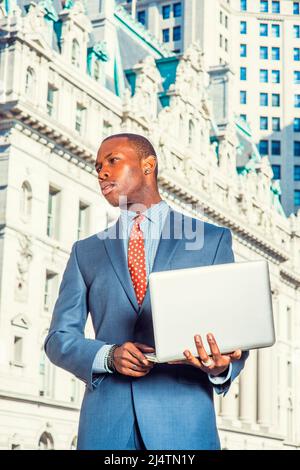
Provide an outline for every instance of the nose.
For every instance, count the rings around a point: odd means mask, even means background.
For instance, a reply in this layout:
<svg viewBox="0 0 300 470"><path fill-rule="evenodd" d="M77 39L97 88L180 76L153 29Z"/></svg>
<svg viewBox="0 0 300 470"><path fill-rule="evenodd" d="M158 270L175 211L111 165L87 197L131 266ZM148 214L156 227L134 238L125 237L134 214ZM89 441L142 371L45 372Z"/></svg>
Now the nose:
<svg viewBox="0 0 300 470"><path fill-rule="evenodd" d="M98 175L100 181L102 181L109 177L109 172L105 169L102 168L99 172Z"/></svg>

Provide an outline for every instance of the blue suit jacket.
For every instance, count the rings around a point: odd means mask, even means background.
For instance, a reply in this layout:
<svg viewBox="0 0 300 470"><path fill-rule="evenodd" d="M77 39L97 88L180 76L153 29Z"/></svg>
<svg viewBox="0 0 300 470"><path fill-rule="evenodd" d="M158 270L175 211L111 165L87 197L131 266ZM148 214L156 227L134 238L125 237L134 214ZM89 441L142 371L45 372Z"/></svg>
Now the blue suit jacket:
<svg viewBox="0 0 300 470"><path fill-rule="evenodd" d="M142 437L147 449L177 450L182 449L220 449L220 443L217 430L213 398L213 388L219 393L226 393L231 383L243 368L248 352L244 352L241 359L233 364L231 378L224 385L213 385L202 371L187 365L156 364L146 377L134 378L118 374L93 374L92 367L96 352L105 344L123 343L127 341L138 342L154 346L153 330L149 290L146 294L142 305L139 309L127 266L122 239L113 239L114 232L118 234L120 220L115 225L102 232L74 244L62 281L49 332L44 345L46 354L53 363L70 372L85 382L86 387L81 408L78 441L78 449L124 449L129 439L135 417L137 418ZM164 227L171 226L170 238L161 237L152 271L158 271L233 262L230 230L184 216L173 223L180 214L170 209ZM186 242L190 243L191 239L178 238L178 229L186 222L193 224L193 228L204 235L203 248L196 250L186 250ZM84 329L89 312L95 329L95 340L84 338ZM201 296L201 285L198 292Z"/></svg>

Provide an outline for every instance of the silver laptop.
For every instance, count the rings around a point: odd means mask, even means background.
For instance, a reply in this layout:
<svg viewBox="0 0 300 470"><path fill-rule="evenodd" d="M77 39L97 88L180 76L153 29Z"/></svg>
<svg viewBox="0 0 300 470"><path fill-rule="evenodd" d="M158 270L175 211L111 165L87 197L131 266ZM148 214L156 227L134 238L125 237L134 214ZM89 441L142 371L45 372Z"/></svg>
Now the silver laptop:
<svg viewBox="0 0 300 470"><path fill-rule="evenodd" d="M211 354L206 337L207 333L213 332L221 353L228 353L238 349L245 350L268 347L275 343L275 336L268 266L267 260L243 262L150 273L149 282L155 342L155 354L144 354L150 361L159 362L186 359L182 351L189 349L194 355L198 355L194 341L194 334L200 334L207 353Z"/></svg>

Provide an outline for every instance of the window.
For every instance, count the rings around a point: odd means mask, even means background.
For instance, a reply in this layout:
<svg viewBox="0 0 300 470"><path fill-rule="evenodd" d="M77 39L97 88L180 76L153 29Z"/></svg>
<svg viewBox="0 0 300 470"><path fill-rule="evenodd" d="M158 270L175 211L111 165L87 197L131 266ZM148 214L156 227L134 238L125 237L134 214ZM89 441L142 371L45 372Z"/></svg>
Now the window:
<svg viewBox="0 0 300 470"><path fill-rule="evenodd" d="M271 143L271 155L278 156L282 155L281 154L281 141L276 140L272 140Z"/></svg>
<svg viewBox="0 0 300 470"><path fill-rule="evenodd" d="M240 10L243 11L247 11L247 0L240 0Z"/></svg>
<svg viewBox="0 0 300 470"><path fill-rule="evenodd" d="M247 92L243 90L244 91L240 91L240 104L246 104L247 102Z"/></svg>
<svg viewBox="0 0 300 470"><path fill-rule="evenodd" d="M272 70L272 83L280 83L280 71L278 70Z"/></svg>
<svg viewBox="0 0 300 470"><path fill-rule="evenodd" d="M48 205L47 228L47 235L50 237L56 237L57 239L58 233L58 223L59 207L59 203L60 191L52 187L49 188L48 201Z"/></svg>
<svg viewBox="0 0 300 470"><path fill-rule="evenodd" d="M294 38L300 38L300 25L295 25L293 26L294 34Z"/></svg>
<svg viewBox="0 0 300 470"><path fill-rule="evenodd" d="M260 12L268 12L268 0L261 0L260 3Z"/></svg>
<svg viewBox="0 0 300 470"><path fill-rule="evenodd" d="M93 68L93 78L97 81L101 80L100 79L100 64L98 60L95 60Z"/></svg>
<svg viewBox="0 0 300 470"><path fill-rule="evenodd" d="M88 232L88 224L89 206L86 204L80 201L79 203L78 222L77 239L79 240L87 236Z"/></svg>
<svg viewBox="0 0 300 470"><path fill-rule="evenodd" d="M272 13L280 13L280 2L278 1L272 1Z"/></svg>
<svg viewBox="0 0 300 470"><path fill-rule="evenodd" d="M78 102L76 106L75 125L75 130L80 134L82 134L84 130L85 118L85 108L81 105Z"/></svg>
<svg viewBox="0 0 300 470"><path fill-rule="evenodd" d="M27 221L31 214L32 192L30 184L26 181L22 184L21 190L20 209L20 211L21 217L25 219Z"/></svg>
<svg viewBox="0 0 300 470"><path fill-rule="evenodd" d="M247 71L246 67L240 67L240 80L246 80L247 78Z"/></svg>
<svg viewBox="0 0 300 470"><path fill-rule="evenodd" d="M50 85L48 85L47 98L47 112L49 116L54 116L55 114L56 93L56 89Z"/></svg>
<svg viewBox="0 0 300 470"><path fill-rule="evenodd" d="M280 48L278 47L272 47L272 60L280 60Z"/></svg>
<svg viewBox="0 0 300 470"><path fill-rule="evenodd" d="M260 119L260 129L263 130L267 130L268 128L268 117L264 116L261 116Z"/></svg>
<svg viewBox="0 0 300 470"><path fill-rule="evenodd" d="M300 190L295 190L294 193L294 203L297 207L298 206L300 205Z"/></svg>
<svg viewBox="0 0 300 470"><path fill-rule="evenodd" d="M294 141L294 156L299 157L300 155L300 141Z"/></svg>
<svg viewBox="0 0 300 470"><path fill-rule="evenodd" d="M246 122L247 120L247 115L245 114L240 114L240 119L241 119Z"/></svg>
<svg viewBox="0 0 300 470"><path fill-rule="evenodd" d="M170 18L171 14L171 5L165 5L162 7L162 11L163 19L165 20L169 18Z"/></svg>
<svg viewBox="0 0 300 470"><path fill-rule="evenodd" d="M162 8L162 13L163 19L167 19L170 18L171 9L171 5L164 5Z"/></svg>
<svg viewBox="0 0 300 470"><path fill-rule="evenodd" d="M22 363L23 345L23 338L21 337L15 336L14 339L14 348L13 355L14 353L13 360L14 362L20 364Z"/></svg>
<svg viewBox="0 0 300 470"><path fill-rule="evenodd" d="M280 180L281 178L281 166L279 165L272 165L273 175L273 179L276 180Z"/></svg>
<svg viewBox="0 0 300 470"><path fill-rule="evenodd" d="M78 41L75 39L73 39L72 44L72 52L71 63L76 67L80 67L80 49Z"/></svg>
<svg viewBox="0 0 300 470"><path fill-rule="evenodd" d="M173 28L173 41L177 41L181 40L181 26L177 26Z"/></svg>
<svg viewBox="0 0 300 470"><path fill-rule="evenodd" d="M268 70L264 69L261 69L260 72L260 82L263 83L267 83L268 81Z"/></svg>
<svg viewBox="0 0 300 470"><path fill-rule="evenodd" d="M229 16L225 15L225 28L228 28L228 17Z"/></svg>
<svg viewBox="0 0 300 470"><path fill-rule="evenodd" d="M260 36L268 36L268 24L266 23L260 23Z"/></svg>
<svg viewBox="0 0 300 470"><path fill-rule="evenodd" d="M224 12L220 11L220 24L223 24L223 13Z"/></svg>
<svg viewBox="0 0 300 470"><path fill-rule="evenodd" d="M272 130L275 131L280 131L281 129L280 122L280 118L278 117L273 117L272 120Z"/></svg>
<svg viewBox="0 0 300 470"><path fill-rule="evenodd" d="M194 124L192 120L189 120L189 134L188 141L189 145L193 145L195 140L195 128Z"/></svg>
<svg viewBox="0 0 300 470"><path fill-rule="evenodd" d="M300 61L300 48L294 48L293 53L293 57L295 61Z"/></svg>
<svg viewBox="0 0 300 470"><path fill-rule="evenodd" d="M247 34L247 22L245 21L240 21L240 34Z"/></svg>
<svg viewBox="0 0 300 470"><path fill-rule="evenodd" d="M293 2L293 14L298 15L300 13L300 9L299 2Z"/></svg>
<svg viewBox="0 0 300 470"><path fill-rule="evenodd" d="M280 105L280 95L278 94L272 94L272 106L275 107L279 107Z"/></svg>
<svg viewBox="0 0 300 470"><path fill-rule="evenodd" d="M219 45L221 49L223 45L223 38L222 34L220 34L219 39Z"/></svg>
<svg viewBox="0 0 300 470"><path fill-rule="evenodd" d="M294 71L294 84L300 84L300 71Z"/></svg>
<svg viewBox="0 0 300 470"><path fill-rule="evenodd" d="M44 294L44 310L48 311L52 310L53 305L54 303L54 299L56 295L57 279L57 274L47 270L46 273L45 283Z"/></svg>
<svg viewBox="0 0 300 470"><path fill-rule="evenodd" d="M174 3L173 6L173 16L175 17L179 17L183 14L182 13L181 3Z"/></svg>
<svg viewBox="0 0 300 470"><path fill-rule="evenodd" d="M53 450L54 448L54 442L52 437L50 433L46 432L44 432L40 437L38 445L38 449L41 450Z"/></svg>
<svg viewBox="0 0 300 470"><path fill-rule="evenodd" d="M298 166L294 166L294 181L300 181L300 166L296 165Z"/></svg>
<svg viewBox="0 0 300 470"><path fill-rule="evenodd" d="M268 47L264 46L261 46L260 49L260 59L263 59L264 60L268 59Z"/></svg>
<svg viewBox="0 0 300 470"><path fill-rule="evenodd" d="M260 93L260 105L263 106L268 106L268 93Z"/></svg>
<svg viewBox="0 0 300 470"><path fill-rule="evenodd" d="M113 128L111 123L107 121L103 121L102 135L103 139L111 135L112 133L112 128Z"/></svg>
<svg viewBox="0 0 300 470"><path fill-rule="evenodd" d="M146 11L144 10L140 11L138 11L137 16L138 22L139 22L144 25L146 24Z"/></svg>
<svg viewBox="0 0 300 470"><path fill-rule="evenodd" d="M240 57L246 57L247 55L247 45L245 44L240 44Z"/></svg>
<svg viewBox="0 0 300 470"><path fill-rule="evenodd" d="M228 40L229 39L225 38L225 51L228 52Z"/></svg>
<svg viewBox="0 0 300 470"><path fill-rule="evenodd" d="M294 107L299 108L300 106L300 96L299 94L295 94L294 97Z"/></svg>
<svg viewBox="0 0 300 470"><path fill-rule="evenodd" d="M275 37L280 37L280 25L274 24L272 24L272 36Z"/></svg>
<svg viewBox="0 0 300 470"><path fill-rule="evenodd" d="M33 98L34 97L35 85L35 75L34 70L30 67L28 67L26 71L25 86L25 93L29 98Z"/></svg>
<svg viewBox="0 0 300 470"><path fill-rule="evenodd" d="M168 29L164 29L162 30L163 38L163 42L165 43L170 41L170 30Z"/></svg>
<svg viewBox="0 0 300 470"><path fill-rule="evenodd" d="M268 147L269 143L268 140L260 140L259 145L259 151L262 156L268 155Z"/></svg>
<svg viewBox="0 0 300 470"><path fill-rule="evenodd" d="M293 127L294 132L300 132L300 118L294 118L294 122Z"/></svg>

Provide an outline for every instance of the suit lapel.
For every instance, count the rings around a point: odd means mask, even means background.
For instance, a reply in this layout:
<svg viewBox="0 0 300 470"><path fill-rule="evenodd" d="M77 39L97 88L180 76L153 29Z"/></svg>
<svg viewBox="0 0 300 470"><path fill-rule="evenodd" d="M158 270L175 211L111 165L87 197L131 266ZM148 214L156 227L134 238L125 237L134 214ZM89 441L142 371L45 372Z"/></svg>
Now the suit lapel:
<svg viewBox="0 0 300 470"><path fill-rule="evenodd" d="M122 238L122 233L120 219L118 219L117 223L111 227L107 229L106 237L103 239L105 246L107 254L111 262L117 276L128 298L136 312L139 312L139 307L128 268L125 254L124 249L124 242Z"/></svg>

